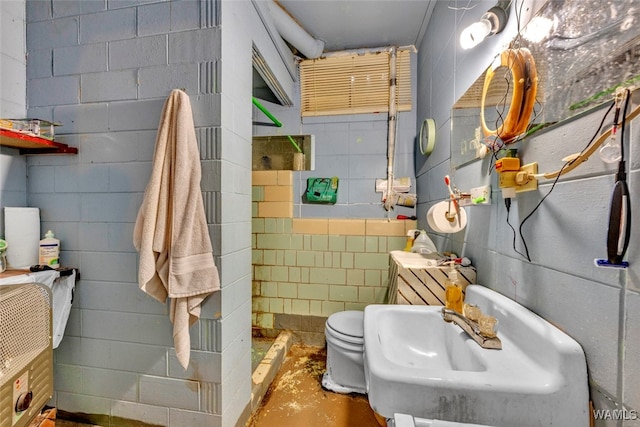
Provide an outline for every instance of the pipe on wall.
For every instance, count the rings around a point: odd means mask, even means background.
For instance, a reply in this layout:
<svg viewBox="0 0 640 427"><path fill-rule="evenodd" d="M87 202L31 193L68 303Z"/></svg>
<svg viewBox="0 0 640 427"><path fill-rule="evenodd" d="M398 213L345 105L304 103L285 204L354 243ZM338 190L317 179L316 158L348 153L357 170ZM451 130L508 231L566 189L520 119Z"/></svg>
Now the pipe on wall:
<svg viewBox="0 0 640 427"><path fill-rule="evenodd" d="M271 0L268 4L270 13L274 21L275 26L282 38L291 44L307 58L312 59L320 57L324 49L324 42L313 37L292 18L284 9Z"/></svg>
<svg viewBox="0 0 640 427"><path fill-rule="evenodd" d="M390 51L389 70L389 100L388 123L388 149L387 156L388 160L387 167L387 190L386 197L384 201L384 207L388 212L395 206L395 198L393 192L394 171L393 173L395 150L397 117L396 82L397 69L396 67L397 53L397 49L393 46Z"/></svg>

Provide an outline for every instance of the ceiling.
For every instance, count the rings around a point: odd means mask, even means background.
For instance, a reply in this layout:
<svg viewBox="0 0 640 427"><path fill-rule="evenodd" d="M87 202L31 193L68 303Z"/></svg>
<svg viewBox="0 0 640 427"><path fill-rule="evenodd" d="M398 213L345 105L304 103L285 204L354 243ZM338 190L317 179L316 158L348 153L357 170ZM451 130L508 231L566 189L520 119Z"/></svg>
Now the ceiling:
<svg viewBox="0 0 640 427"><path fill-rule="evenodd" d="M437 0L278 0L277 2L313 37L325 43L325 52L331 52L356 49L376 48L390 46L400 46L417 45L425 31L433 9ZM254 96L273 102L279 102L256 71L254 69Z"/></svg>
<svg viewBox="0 0 640 427"><path fill-rule="evenodd" d="M278 3L312 36L325 42L325 52L378 47L416 45L425 30L436 0L279 0Z"/></svg>

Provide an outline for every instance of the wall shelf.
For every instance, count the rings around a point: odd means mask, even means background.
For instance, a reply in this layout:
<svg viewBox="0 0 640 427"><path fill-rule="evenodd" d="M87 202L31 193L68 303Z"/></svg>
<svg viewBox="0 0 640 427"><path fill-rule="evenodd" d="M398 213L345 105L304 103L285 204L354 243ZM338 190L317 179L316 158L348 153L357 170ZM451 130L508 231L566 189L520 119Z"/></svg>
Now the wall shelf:
<svg viewBox="0 0 640 427"><path fill-rule="evenodd" d="M0 128L0 146L10 147L19 149L21 155L40 154L77 154L79 150L75 147L71 147L66 144L53 141L48 139L30 135L12 130Z"/></svg>

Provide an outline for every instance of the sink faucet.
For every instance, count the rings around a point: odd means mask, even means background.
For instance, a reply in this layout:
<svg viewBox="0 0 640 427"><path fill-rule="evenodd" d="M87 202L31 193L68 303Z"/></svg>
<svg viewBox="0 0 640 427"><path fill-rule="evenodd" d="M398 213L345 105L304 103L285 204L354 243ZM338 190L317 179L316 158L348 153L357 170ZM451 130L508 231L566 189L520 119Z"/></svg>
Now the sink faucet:
<svg viewBox="0 0 640 427"><path fill-rule="evenodd" d="M483 335L480 330L478 323L453 310L443 307L441 312L444 321L449 322L453 322L459 326L483 348L492 349L502 349L502 344L500 339L496 336L491 337Z"/></svg>

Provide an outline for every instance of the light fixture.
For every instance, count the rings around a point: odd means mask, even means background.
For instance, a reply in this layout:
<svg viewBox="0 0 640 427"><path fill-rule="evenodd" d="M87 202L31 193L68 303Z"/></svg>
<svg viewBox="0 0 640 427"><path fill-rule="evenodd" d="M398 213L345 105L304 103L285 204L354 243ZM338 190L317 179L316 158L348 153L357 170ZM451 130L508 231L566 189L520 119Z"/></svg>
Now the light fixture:
<svg viewBox="0 0 640 427"><path fill-rule="evenodd" d="M508 18L508 13L511 0L500 0L497 5L493 7L483 14L480 20L472 24L463 30L460 37L460 44L463 49L471 49L483 41L487 37L499 33L505 28Z"/></svg>

